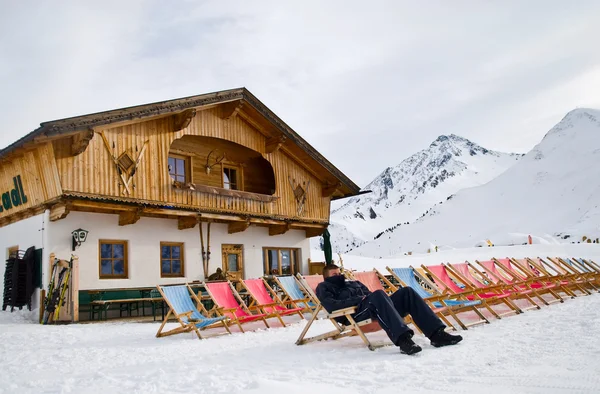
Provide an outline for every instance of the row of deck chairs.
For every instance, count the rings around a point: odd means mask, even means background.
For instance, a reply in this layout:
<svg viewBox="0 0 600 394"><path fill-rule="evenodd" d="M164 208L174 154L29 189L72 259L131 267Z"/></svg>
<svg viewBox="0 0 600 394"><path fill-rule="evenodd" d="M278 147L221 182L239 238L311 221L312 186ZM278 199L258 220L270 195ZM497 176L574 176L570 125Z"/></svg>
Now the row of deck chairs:
<svg viewBox="0 0 600 394"><path fill-rule="evenodd" d="M521 313L529 309L540 309L540 304L546 305L582 295L589 295L600 290L600 266L591 260L567 258L527 259L504 258L455 264L450 263L412 268L388 268L385 275L377 270L362 272L342 271L351 280L359 280L372 291L381 290L391 294L401 287L411 287L420 295L442 321L450 328L456 330L457 325L466 330L473 325L490 323L488 316L499 319L508 315ZM371 351L388 343L374 343L366 334L381 330L379 323L369 320L357 322L351 317L356 307L347 308L329 313L324 310L316 295L316 288L323 279L322 275L286 276L274 277L279 294L263 278L240 281L252 300L247 306L231 282L204 283L205 290L216 306L207 311L189 286L157 286L170 309L157 334L158 337L193 331L202 339L200 331L219 327L226 328L224 334L230 333L229 327L235 323L243 333L243 324L253 321L262 321L268 329L268 319L275 318L284 326L283 316L297 314L302 318L305 312L312 315L295 344L300 345L324 339L337 339L350 336L359 336ZM310 337L306 336L313 324L321 315L335 326L333 330ZM167 321L174 317L180 326L169 331L163 331ZM340 317L346 317L344 325L338 321Z"/></svg>
<svg viewBox="0 0 600 394"><path fill-rule="evenodd" d="M302 312L310 311L313 304L310 299L292 299L288 297L283 301L264 278L244 280L240 282L243 287L248 293L252 301L247 305L232 282L228 281L203 283L202 286L215 306L210 310L206 309L198 296L189 285L161 286L157 287L169 309L156 335L162 337L181 333L194 331L200 339L204 338L200 332L212 328L224 328L226 332L221 332L216 335L230 334L230 325L237 325L242 333L244 331L243 324L260 321L269 329L268 320L275 317L284 328L286 325L282 317L296 314L303 318ZM173 318L179 323L178 327L165 331L166 324ZM282 281L285 282L286 278L282 276Z"/></svg>
<svg viewBox="0 0 600 394"><path fill-rule="evenodd" d="M600 266L591 260L567 258L527 259L505 258L455 264L423 265L419 268L386 268L389 273L385 275L375 269L369 272L344 272L348 278L359 280L372 291L381 290L391 294L400 287L411 287L420 295L442 321L450 328L456 329L454 322L464 329L474 325L490 322L483 312L498 319L508 315L519 314L529 309L540 309L540 304L546 305L583 295L589 295L600 290ZM385 343L373 344L365 334L379 329L378 324L368 321L357 323L350 316L356 308L348 308L327 315L336 327L335 331L308 338L306 336L316 316L310 321L301 334L296 344L302 344L318 340L356 335L360 336L371 351ZM314 290L322 277L315 275L311 277L298 278L304 285ZM346 316L350 324L343 326L334 320L340 316ZM468 323L461 318L463 314L469 317Z"/></svg>

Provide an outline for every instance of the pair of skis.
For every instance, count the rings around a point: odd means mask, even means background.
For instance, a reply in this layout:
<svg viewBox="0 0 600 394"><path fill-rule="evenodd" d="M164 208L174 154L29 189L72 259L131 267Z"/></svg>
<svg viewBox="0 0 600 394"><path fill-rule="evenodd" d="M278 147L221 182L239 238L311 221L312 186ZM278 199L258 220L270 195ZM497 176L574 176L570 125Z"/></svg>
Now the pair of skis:
<svg viewBox="0 0 600 394"><path fill-rule="evenodd" d="M58 320L61 307L65 304L65 299L69 285L72 268L73 257L71 257L70 261L62 260L56 260L53 265L47 293L43 303L44 311L41 324L48 324L51 316L53 322Z"/></svg>

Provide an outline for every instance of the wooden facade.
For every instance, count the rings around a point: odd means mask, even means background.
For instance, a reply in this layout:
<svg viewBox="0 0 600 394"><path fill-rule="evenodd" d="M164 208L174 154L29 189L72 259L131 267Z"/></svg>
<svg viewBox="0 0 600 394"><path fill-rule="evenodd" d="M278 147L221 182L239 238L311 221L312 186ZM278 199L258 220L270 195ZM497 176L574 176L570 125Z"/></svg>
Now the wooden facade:
<svg viewBox="0 0 600 394"><path fill-rule="evenodd" d="M319 235L328 224L330 199L358 194L359 188L333 166L245 89L228 91L50 122L0 152L0 193L17 193L20 181L27 198L26 202L16 194L0 213L0 226L18 220L17 214L47 208L51 208L51 220L60 220L72 210L113 213L120 213L119 225L133 224L142 216L178 218L180 229L193 227L199 220L230 223L230 233L242 231L251 224L269 226L271 235L281 234L292 228L306 230L306 236ZM184 168L173 170L175 161ZM181 175L174 176L169 171L180 171Z"/></svg>

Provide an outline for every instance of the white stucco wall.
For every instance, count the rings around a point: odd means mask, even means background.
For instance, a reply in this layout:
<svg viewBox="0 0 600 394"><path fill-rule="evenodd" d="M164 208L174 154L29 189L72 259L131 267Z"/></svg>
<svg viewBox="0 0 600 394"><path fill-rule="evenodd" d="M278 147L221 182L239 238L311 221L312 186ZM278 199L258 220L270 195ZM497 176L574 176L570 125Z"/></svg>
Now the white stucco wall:
<svg viewBox="0 0 600 394"><path fill-rule="evenodd" d="M3 257L0 269L0 277L2 281L2 288L4 288L4 276L6 264L6 260L9 254L8 249L14 246L18 246L20 250L25 250L32 246L36 248L43 248L45 243L45 225L48 221L48 210L43 214L34 216L0 228L0 251ZM42 264L43 272L43 283L45 287L48 279L47 267L48 255L44 249ZM39 290L37 288L32 297L32 309L39 308Z"/></svg>
<svg viewBox="0 0 600 394"><path fill-rule="evenodd" d="M60 258L68 259L72 252L80 258L80 289L117 288L153 286L158 284L181 283L185 281L203 280L203 273L199 232L198 226L187 230L178 230L176 220L172 219L142 218L134 225L118 226L118 215L72 212L65 218L55 222L50 222L48 228L48 253L53 252ZM244 262L244 272L246 279L263 276L263 247L280 247L299 248L303 272L307 271L307 260L310 256L310 245L304 231L291 230L284 234L275 236L268 236L268 228L251 226L244 232L227 234L227 225L214 223L211 226L211 236L210 243L211 255L209 272L213 273L217 267L222 267L221 244L243 244ZM128 240L128 279L99 279L99 239ZM160 246L160 242L184 242L185 278L160 278ZM71 251L71 232L79 227L89 231L87 239L75 252ZM204 224L204 236L206 240L206 225Z"/></svg>

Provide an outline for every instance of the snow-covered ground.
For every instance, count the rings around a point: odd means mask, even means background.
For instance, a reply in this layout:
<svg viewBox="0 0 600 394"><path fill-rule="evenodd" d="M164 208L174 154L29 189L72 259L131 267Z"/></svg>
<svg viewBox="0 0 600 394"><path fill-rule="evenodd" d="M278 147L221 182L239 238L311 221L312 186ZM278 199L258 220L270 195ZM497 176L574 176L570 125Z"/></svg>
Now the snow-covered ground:
<svg viewBox="0 0 600 394"><path fill-rule="evenodd" d="M465 340L454 347L432 348L425 337L418 335L414 338L425 350L414 356L401 355L395 347L389 346L370 352L357 337L298 346L294 344L305 322L293 317L288 328L274 328L199 340L191 333L158 339L154 337L159 323L115 323L44 326L30 322L22 313L0 313L0 353L2 360L0 371L0 393L169 393L173 392L212 393L378 393L401 392L435 393L484 391L488 393L600 393L600 343L597 339L599 322L600 295L593 294L499 320L461 332ZM329 321L319 321L315 331L331 329ZM381 333L370 334L385 339Z"/></svg>
<svg viewBox="0 0 600 394"><path fill-rule="evenodd" d="M102 323L53 326L44 326L34 323L38 312L0 312L0 393L163 393L178 392L211 393L371 393L404 392L435 393L484 391L488 393L600 393L600 342L597 338L600 321L600 295L596 293L509 317L459 332L466 338L458 346L434 349L422 335L415 335L415 341L425 349L415 356L402 355L395 347L389 346L370 352L357 337L296 346L295 342L306 322L298 317L288 317L289 327L281 328L275 322L267 330L257 323L249 328L257 331L199 340L191 333L155 339L159 323ZM411 264L502 256L569 255L597 258L599 245L533 245L528 247L495 248L449 251L400 259ZM362 260L344 262L356 269L369 269L386 259ZM315 334L331 329L330 321L320 320L310 331ZM370 333L375 341L387 340L384 333Z"/></svg>

